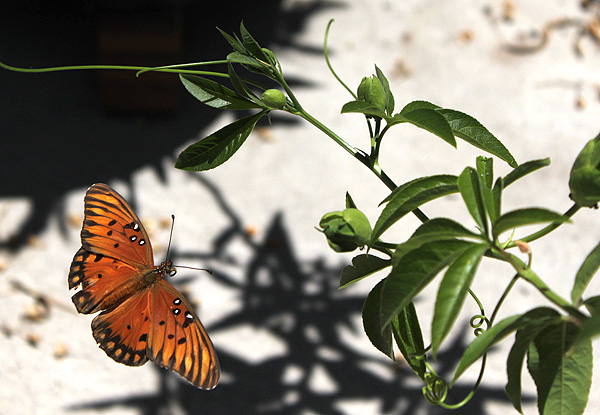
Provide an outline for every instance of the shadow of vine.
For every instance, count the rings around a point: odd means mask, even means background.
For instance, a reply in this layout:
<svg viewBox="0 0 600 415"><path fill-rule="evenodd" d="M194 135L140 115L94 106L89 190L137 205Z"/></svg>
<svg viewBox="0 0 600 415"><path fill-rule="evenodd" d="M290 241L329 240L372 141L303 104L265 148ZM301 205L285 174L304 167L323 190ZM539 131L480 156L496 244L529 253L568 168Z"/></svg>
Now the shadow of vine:
<svg viewBox="0 0 600 415"><path fill-rule="evenodd" d="M29 236L37 234L44 226L50 214L60 212L62 197L68 191L117 178L127 180L143 166L152 165L164 176L164 157L170 157L186 143L192 140L221 113L205 106L186 93L174 74L148 74L167 78L171 81L168 93L179 97L180 103L176 112L159 114L139 112L107 113L100 100L102 71L74 71L39 74L22 74L0 69L0 82L2 89L0 96L0 124L2 128L0 143L0 197L25 198L30 205L30 212L15 234L0 242L0 247L16 250L22 247ZM239 31L239 23L243 20L263 46L271 48L295 48L304 53L320 53L320 45L302 45L293 40L313 14L331 8L343 7L341 3L330 1L303 2L284 8L281 0L253 2L191 0L182 2L160 1L143 2L135 1L57 1L30 0L22 2L3 2L0 6L0 61L13 66L30 68L101 63L97 43L99 16L107 11L118 16L135 16L149 9L154 13L162 7L176 7L182 26L180 62L158 61L155 65L223 59L231 50L217 30L215 25L230 33ZM130 71L124 73L123 91L144 81L144 75L137 79ZM134 64L116 57L110 64ZM138 43L145 48L148 42L140 32ZM302 83L302 79L289 79L291 85ZM273 122L291 122L277 118L273 117Z"/></svg>
<svg viewBox="0 0 600 415"><path fill-rule="evenodd" d="M201 176L196 177L211 190L232 224L214 240L213 249L209 253L176 252L178 260L217 258L231 244L242 239L252 249L253 255L244 268L244 277L241 282L226 273L215 272L213 277L235 290L242 301L242 308L208 328L211 333L248 326L269 332L285 345L285 352L253 363L244 358L248 345L237 344L235 353L218 350L224 377L216 389L209 392L198 390L167 371L157 368L160 380L156 393L98 402L83 402L70 410L96 410L123 406L137 408L145 415L155 415L171 413L194 414L200 413L223 414L310 414L338 415L346 413L343 409L344 404L366 402L378 408L376 413L403 414L441 414L449 411L431 405L425 401L419 384L407 365L394 364L384 357L371 353L370 345L355 344L344 335L363 336L362 328L357 324L365 295L349 295L337 290L340 268L327 266L321 259L299 262L293 250L280 214L275 215L262 241L255 243L241 229L240 220L228 205L217 188ZM490 402L509 402L502 388L480 387L476 396L467 406L451 412L458 415L486 414L485 405ZM449 378L464 349L463 335L459 335L454 343L438 355L439 375ZM458 385L452 391L453 396L463 397L469 393L471 387ZM228 262L233 259L221 256L219 261ZM533 398L524 395L525 402Z"/></svg>

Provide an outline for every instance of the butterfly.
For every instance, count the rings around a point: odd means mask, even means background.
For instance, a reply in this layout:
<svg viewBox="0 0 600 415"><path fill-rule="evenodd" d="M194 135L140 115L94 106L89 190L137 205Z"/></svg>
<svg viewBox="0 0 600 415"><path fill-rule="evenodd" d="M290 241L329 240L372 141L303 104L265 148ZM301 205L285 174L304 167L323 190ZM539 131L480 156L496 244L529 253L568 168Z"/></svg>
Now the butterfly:
<svg viewBox="0 0 600 415"><path fill-rule="evenodd" d="M106 354L117 362L132 366L140 366L150 360L179 374L195 386L202 389L212 389L217 385L220 375L219 363L212 342L189 302L166 280L166 276L175 276L176 270L170 260L155 267L150 239L141 222L126 200L107 184L94 184L87 190L84 200L84 219L81 234L82 247L75 254L68 276L69 289L79 288L71 298L78 312L84 314L102 312L91 321L93 337Z"/></svg>

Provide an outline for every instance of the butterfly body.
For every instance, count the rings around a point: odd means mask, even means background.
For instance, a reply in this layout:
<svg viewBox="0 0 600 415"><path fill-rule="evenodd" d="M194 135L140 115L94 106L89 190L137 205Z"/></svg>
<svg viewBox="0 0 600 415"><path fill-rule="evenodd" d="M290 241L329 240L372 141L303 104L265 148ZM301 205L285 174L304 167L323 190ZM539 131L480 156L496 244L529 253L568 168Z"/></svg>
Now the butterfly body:
<svg viewBox="0 0 600 415"><path fill-rule="evenodd" d="M85 314L100 312L91 323L94 338L101 348L115 361L132 366L139 366L151 360L158 365L175 371L194 385L203 389L212 389L218 384L220 369L212 342L190 304L173 286L166 281L166 277L175 275L176 271L170 260L155 267L149 238L142 224L129 205L122 197L107 185L95 184L88 189L85 198L85 216L81 234L82 246L75 255L69 273L69 288L81 288L71 297L78 312Z"/></svg>

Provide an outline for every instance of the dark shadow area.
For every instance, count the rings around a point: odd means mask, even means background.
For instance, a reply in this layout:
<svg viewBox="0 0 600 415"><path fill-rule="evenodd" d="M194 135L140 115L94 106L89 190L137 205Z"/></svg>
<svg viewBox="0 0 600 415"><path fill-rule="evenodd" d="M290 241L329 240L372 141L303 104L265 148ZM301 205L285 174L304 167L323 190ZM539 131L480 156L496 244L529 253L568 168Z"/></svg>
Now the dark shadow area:
<svg viewBox="0 0 600 415"><path fill-rule="evenodd" d="M151 73L136 78L133 71L74 71L39 74L23 74L0 69L0 196L5 197L25 197L33 203L31 215L18 234L8 241L0 241L0 246L16 249L30 236L41 230L52 210L60 210L59 201L69 190L116 178L129 181L132 173L142 166L153 165L161 172L161 160L175 155L176 149L193 139L217 116L218 111L202 105L185 92L176 75ZM312 14L324 9L342 7L340 3L325 1L304 2L284 9L280 0L269 0L254 2L189 0L185 1L55 1L30 0L2 2L0 6L0 60L9 65L28 68L98 64L156 65L224 59L231 48L214 27L237 33L242 19L264 48L296 48L305 53L318 53L321 45L298 45L293 40ZM272 122L287 122L277 117L272 117Z"/></svg>
<svg viewBox="0 0 600 415"><path fill-rule="evenodd" d="M329 267L322 260L299 261L280 214L274 217L263 241L256 241L246 234L237 213L230 208L218 187L199 176L195 176L211 191L230 221L207 252L173 251L173 259L184 264L186 259L208 259L226 264L237 264L237 258L228 255L231 245L241 240L253 251L242 282L223 272L215 272L213 278L237 292L242 301L242 308L207 329L212 332L247 325L268 331L285 345L286 353L251 365L243 357L247 345L239 344L235 354L217 350L225 380L212 392L196 390L176 375L156 367L161 379L154 393L100 401L88 396L69 409L94 411L125 406L147 415L176 413L245 414L341 414L340 401L380 401L381 412L403 414L427 413L435 415L449 412L429 405L421 394L420 386L408 381L414 376L406 366L396 365L350 345L341 332L362 333L355 323L365 296L350 296L337 290L341 267ZM52 212L60 209L65 194L72 189L117 179L129 181L132 174L143 166L153 165L160 173L164 157L172 157L177 149L195 137L219 114L193 100L178 83L161 83L160 79L175 75L142 76L157 84L144 90L175 100L161 111L149 112L150 105L136 109L125 106L118 112L106 97L100 72L82 71L41 74L22 74L0 70L0 191L2 197L25 197L33 202L33 212L14 240L0 242L0 247L19 248L28 236L41 230ZM97 35L101 18L126 16L123 21L132 20L140 3L153 16L168 6L167 16L178 21L182 48L174 51L180 63L224 58L230 49L214 26L236 33L241 19L262 45L271 48L292 47L304 53L320 53L320 45L300 45L293 41L311 15L324 9L342 7L342 2L327 1L299 2L293 7L283 8L279 0L247 2L231 0L162 2L58 1L27 0L0 4L0 60L12 66L37 67L101 63ZM508 402L501 385L493 389L481 388L473 402L452 414L485 414L485 403L496 401ZM459 341L439 355L439 361L447 364L439 372L448 379L466 345ZM128 87L144 79L136 79L133 72L113 81L121 86L115 90L137 97ZM326 373L332 389L322 390L312 381L317 373ZM470 391L458 385L451 393L461 399ZM170 64L175 62L155 60L153 55L148 65ZM166 85L176 85L175 99ZM306 81L298 78L291 84L306 85ZM134 64L126 61L106 61L102 63ZM156 98L138 96L141 101ZM285 122L274 117L272 122Z"/></svg>
<svg viewBox="0 0 600 415"><path fill-rule="evenodd" d="M380 410L375 413L394 413L400 415L426 414L434 415L449 414L448 410L430 405L423 397L420 384L412 382L414 375L407 365L396 365L382 356L377 358L344 340L342 330L362 336L362 329L355 324L364 300L364 295L351 296L337 290L341 268L327 266L319 259L300 262L295 254L281 215L274 216L262 242L253 242L243 231L239 217L230 207L216 186L200 176L199 180L210 189L231 223L215 240L209 252L176 252L176 261L183 263L188 259L201 259L239 265L236 259L220 254L231 251L228 246L241 240L253 251L241 281L225 273L217 272L211 277L236 290L242 301L242 308L208 328L209 332L234 329L246 325L267 330L285 344L286 353L252 364L243 359L249 345L239 344L234 354L217 349L224 378L214 391L198 390L168 371L156 368L160 375L160 383L155 394L133 396L123 399L97 401L87 399L71 409L95 411L124 406L137 409L144 415L156 415L168 413L199 414L291 414L310 413L326 415L339 415L344 413L339 405L343 402L380 402ZM509 403L501 384L496 388L480 388L475 398L466 407L451 412L460 415L486 415L485 404L496 401ZM463 333L456 342L439 354L439 373L449 380L466 345L460 340L469 334ZM459 386L452 389L450 401L457 402L469 394L470 386ZM331 388L321 389L312 379L318 371L327 374ZM525 402L533 398L524 395Z"/></svg>

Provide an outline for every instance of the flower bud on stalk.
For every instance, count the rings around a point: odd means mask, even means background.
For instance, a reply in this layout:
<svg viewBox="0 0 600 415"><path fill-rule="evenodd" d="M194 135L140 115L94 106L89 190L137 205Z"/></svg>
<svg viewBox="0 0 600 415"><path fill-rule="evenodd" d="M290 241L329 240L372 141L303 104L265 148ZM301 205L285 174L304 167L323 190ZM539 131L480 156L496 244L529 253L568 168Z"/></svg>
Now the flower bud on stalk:
<svg viewBox="0 0 600 415"><path fill-rule="evenodd" d="M382 84L379 78L374 75L370 77L364 77L361 82L358 88L357 95L358 99L364 101L381 110L385 112L386 102L386 98L384 89Z"/></svg>
<svg viewBox="0 0 600 415"><path fill-rule="evenodd" d="M282 92L276 89L268 89L262 94L261 101L270 108L275 109L280 109L287 103L286 96Z"/></svg>
<svg viewBox="0 0 600 415"><path fill-rule="evenodd" d="M367 244L370 238L371 230L371 226L366 216L360 210L353 208L348 208L343 211L337 211L328 213L324 215L319 223L321 230L325 235L331 248L337 252L349 252L354 250Z"/></svg>

